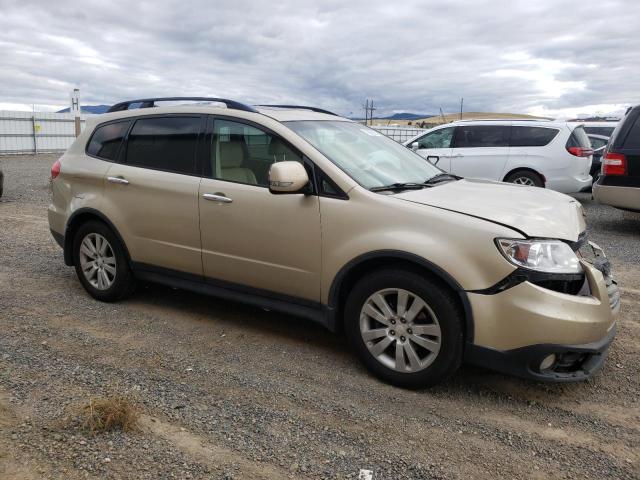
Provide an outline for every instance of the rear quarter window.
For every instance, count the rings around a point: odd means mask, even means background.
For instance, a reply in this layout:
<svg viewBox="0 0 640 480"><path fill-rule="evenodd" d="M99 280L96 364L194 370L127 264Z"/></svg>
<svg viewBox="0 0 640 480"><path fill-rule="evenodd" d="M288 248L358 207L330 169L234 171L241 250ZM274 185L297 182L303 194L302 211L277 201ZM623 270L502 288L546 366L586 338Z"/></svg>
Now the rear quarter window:
<svg viewBox="0 0 640 480"><path fill-rule="evenodd" d="M117 157L123 139L130 125L131 121L124 121L120 122L115 122L99 126L95 130L90 139L86 149L86 153L92 156L111 161L115 161Z"/></svg>
<svg viewBox="0 0 640 480"><path fill-rule="evenodd" d="M640 148L640 115L636 115L636 118L634 124L629 131L625 139L623 146L626 150L628 148L636 149Z"/></svg>
<svg viewBox="0 0 640 480"><path fill-rule="evenodd" d="M515 147L539 147L547 145L557 136L559 130L551 128L522 126L513 126L511 132L510 146Z"/></svg>
<svg viewBox="0 0 640 480"><path fill-rule="evenodd" d="M588 149L591 148L591 143L587 134L582 126L579 126L575 128L567 141L566 148L577 147L584 148Z"/></svg>

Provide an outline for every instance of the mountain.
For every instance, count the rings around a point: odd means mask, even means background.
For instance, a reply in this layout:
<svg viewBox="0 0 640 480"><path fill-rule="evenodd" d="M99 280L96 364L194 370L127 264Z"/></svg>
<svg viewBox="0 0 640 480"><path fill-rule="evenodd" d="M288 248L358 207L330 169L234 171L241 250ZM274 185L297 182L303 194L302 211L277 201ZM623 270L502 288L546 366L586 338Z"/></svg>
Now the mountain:
<svg viewBox="0 0 640 480"><path fill-rule="evenodd" d="M94 114L98 114L105 113L110 107L110 105L81 105L81 113ZM66 108L61 110L55 113L68 113L70 110L70 108Z"/></svg>
<svg viewBox="0 0 640 480"><path fill-rule="evenodd" d="M395 113L391 116L383 117L380 119L389 120L411 120L422 119L432 117L435 115L423 114L418 114L403 112Z"/></svg>

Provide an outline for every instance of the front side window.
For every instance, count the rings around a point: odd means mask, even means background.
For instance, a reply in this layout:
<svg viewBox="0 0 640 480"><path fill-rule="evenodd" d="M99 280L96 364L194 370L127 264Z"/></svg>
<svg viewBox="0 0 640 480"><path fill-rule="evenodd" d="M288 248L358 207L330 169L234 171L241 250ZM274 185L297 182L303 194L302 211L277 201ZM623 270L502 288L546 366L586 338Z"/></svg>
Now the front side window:
<svg viewBox="0 0 640 480"><path fill-rule="evenodd" d="M454 138L453 148L475 148L498 147L507 147L509 144L510 126L500 125L464 125L456 127Z"/></svg>
<svg viewBox="0 0 640 480"><path fill-rule="evenodd" d="M129 165L177 173L193 175L196 171L195 165L197 144L201 121L201 117L184 117L165 117L143 118L136 121L128 137L126 157L126 163Z"/></svg>
<svg viewBox="0 0 640 480"><path fill-rule="evenodd" d="M355 122L343 121L290 121L285 123L290 129L299 135L352 178L365 188L381 187L396 183L417 182L422 183L443 172L409 149L376 131Z"/></svg>
<svg viewBox="0 0 640 480"><path fill-rule="evenodd" d="M511 130L511 135L510 146L515 147L538 147L547 145L555 138L559 131L559 130L550 128L521 126L513 126Z"/></svg>
<svg viewBox="0 0 640 480"><path fill-rule="evenodd" d="M115 122L100 126L95 130L87 147L87 154L107 160L112 161L116 160L121 143L130 125L130 121L125 121L121 122Z"/></svg>
<svg viewBox="0 0 640 480"><path fill-rule="evenodd" d="M253 126L237 122L224 120L215 120L211 152L211 171L216 179L266 187L268 186L268 177L271 164L281 161L297 161L302 163L302 155L278 137L263 131Z"/></svg>
<svg viewBox="0 0 640 480"><path fill-rule="evenodd" d="M447 148L451 147L451 142L453 137L454 127L448 127L431 132L418 139L419 147L417 148L424 149Z"/></svg>

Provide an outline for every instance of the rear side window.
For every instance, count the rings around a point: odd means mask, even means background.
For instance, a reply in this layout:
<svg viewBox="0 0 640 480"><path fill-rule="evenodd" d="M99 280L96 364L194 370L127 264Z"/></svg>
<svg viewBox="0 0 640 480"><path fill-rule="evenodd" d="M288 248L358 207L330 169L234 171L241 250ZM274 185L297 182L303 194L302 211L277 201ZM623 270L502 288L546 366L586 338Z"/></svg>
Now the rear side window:
<svg viewBox="0 0 640 480"><path fill-rule="evenodd" d="M539 127L519 126L512 126L511 133L510 146L515 147L539 147L547 145L555 138L558 133L557 129Z"/></svg>
<svg viewBox="0 0 640 480"><path fill-rule="evenodd" d="M636 118L636 119L634 124L627 135L624 143L623 148L640 148L640 114Z"/></svg>
<svg viewBox="0 0 640 480"><path fill-rule="evenodd" d="M129 165L184 174L194 174L196 170L195 164L198 135L200 130L201 121L200 117L157 117L155 118L145 118L137 120L130 133L127 142L126 163Z"/></svg>
<svg viewBox="0 0 640 480"><path fill-rule="evenodd" d="M110 161L116 160L120 146L131 122L125 121L106 124L98 127L93 134L87 147L86 154Z"/></svg>
<svg viewBox="0 0 640 480"><path fill-rule="evenodd" d="M494 147L507 147L509 143L510 126L504 126L488 125L486 126L457 126L455 132L453 146L455 148L471 148Z"/></svg>
<svg viewBox="0 0 640 480"><path fill-rule="evenodd" d="M582 125L575 128L567 141L566 148L577 147L588 149L592 148L591 147L591 143Z"/></svg>

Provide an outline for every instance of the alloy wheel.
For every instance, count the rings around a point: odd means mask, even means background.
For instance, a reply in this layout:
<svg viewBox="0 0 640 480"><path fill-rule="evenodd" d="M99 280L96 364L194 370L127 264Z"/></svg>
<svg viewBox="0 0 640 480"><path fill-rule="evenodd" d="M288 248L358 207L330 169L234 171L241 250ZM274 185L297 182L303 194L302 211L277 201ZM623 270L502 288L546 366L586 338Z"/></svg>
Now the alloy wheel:
<svg viewBox="0 0 640 480"><path fill-rule="evenodd" d="M535 186L535 184L531 178L523 176L519 177L516 177L512 182L512 183L517 184L531 186Z"/></svg>
<svg viewBox="0 0 640 480"><path fill-rule="evenodd" d="M438 355L442 343L440 326L434 312L424 300L417 295L404 289L392 288L375 292L365 301L360 314L360 333L367 348L373 357L387 367L399 372L414 373L425 369L431 365Z"/></svg>
<svg viewBox="0 0 640 480"><path fill-rule="evenodd" d="M107 290L113 285L116 275L116 258L112 247L105 237L97 233L88 233L81 242L79 254L81 269L87 281L95 288L99 290Z"/></svg>

